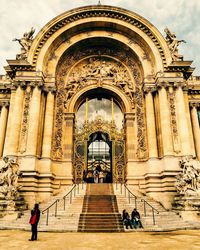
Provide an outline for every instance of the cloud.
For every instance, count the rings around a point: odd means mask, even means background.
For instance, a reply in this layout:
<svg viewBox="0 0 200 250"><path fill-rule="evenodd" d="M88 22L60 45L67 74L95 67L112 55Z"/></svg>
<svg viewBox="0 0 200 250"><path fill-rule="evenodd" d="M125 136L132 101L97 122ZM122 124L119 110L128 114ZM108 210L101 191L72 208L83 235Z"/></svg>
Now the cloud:
<svg viewBox="0 0 200 250"><path fill-rule="evenodd" d="M117 6L136 12L148 20L158 28L162 34L164 29L166 26L175 33L179 39L183 39L187 41L187 44L182 45L180 50L186 60L194 60L193 66L196 67L195 74L200 74L200 48L199 44L200 38L200 1L194 0L133 0L112 0L112 2L108 0L101 0L101 4L111 4ZM24 32L29 30L31 27L35 27L37 32L49 21L58 15L72 8L88 5L97 4L99 0L73 0L75 1L67 0L25 0L0 0L1 7L0 12L0 32L1 36L0 43L0 74L4 74L3 66L7 64L5 59L13 59L20 49L20 46L15 42L11 42L14 37L20 38Z"/></svg>

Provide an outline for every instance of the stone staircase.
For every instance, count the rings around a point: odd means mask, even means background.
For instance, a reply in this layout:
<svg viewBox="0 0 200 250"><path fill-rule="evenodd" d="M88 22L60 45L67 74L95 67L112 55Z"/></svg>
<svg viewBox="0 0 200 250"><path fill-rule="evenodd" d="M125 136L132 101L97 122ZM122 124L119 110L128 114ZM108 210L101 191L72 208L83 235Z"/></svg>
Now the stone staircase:
<svg viewBox="0 0 200 250"><path fill-rule="evenodd" d="M149 197L142 194L129 185L128 187L131 192L137 196L137 209L140 213L141 217L141 219L144 229L140 229L138 230L151 231L166 231L182 229L199 229L200 227L200 223L196 222L184 221L178 213L174 211L168 211L158 202ZM135 207L135 199L131 198L129 204L129 198L127 190L126 193L126 198L125 195L125 190L123 186L122 191L120 185L119 184L117 188L116 189L116 185L112 185L114 186L114 190L117 200L119 210L122 214L123 209L126 209L130 216L132 211ZM153 222L152 212L152 208L146 204L145 203L146 211L146 215L145 217L144 208L144 202L140 200L145 200L160 213L158 215L155 211L155 226Z"/></svg>
<svg viewBox="0 0 200 250"><path fill-rule="evenodd" d="M84 198L82 213L80 215L78 230L80 232L119 232L124 231L121 216L118 210L117 202L116 200L116 196L114 195L113 188L112 184L108 184L104 183L102 184L87 184L86 194Z"/></svg>
<svg viewBox="0 0 200 250"><path fill-rule="evenodd" d="M38 227L38 231L54 231L58 232L67 231L77 231L80 213L82 212L82 207L84 195L85 195L86 185L79 185L79 193L77 188L74 196L74 190L72 196L72 203L70 203L70 195L66 197L65 204L65 211L64 208L64 203L63 196L71 190L72 186L68 187L62 192L60 194L50 198L47 202L40 204L41 215L40 220ZM13 220L9 221L4 219L5 218L0 219L0 229L13 229L30 230L30 226L29 222L30 216L30 210L24 212L24 215L20 218ZM59 198L59 202L57 204L57 214L55 218L55 205L50 208L49 213L48 225L46 225L46 212L42 215L42 211L52 204L52 203Z"/></svg>

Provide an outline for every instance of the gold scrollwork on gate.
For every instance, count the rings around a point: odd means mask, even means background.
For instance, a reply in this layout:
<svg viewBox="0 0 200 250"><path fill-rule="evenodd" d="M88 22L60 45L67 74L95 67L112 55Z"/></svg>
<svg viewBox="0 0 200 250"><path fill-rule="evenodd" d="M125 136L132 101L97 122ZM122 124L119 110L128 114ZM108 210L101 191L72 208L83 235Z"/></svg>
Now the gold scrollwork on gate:
<svg viewBox="0 0 200 250"><path fill-rule="evenodd" d="M113 182L117 182L124 183L126 174L125 165L125 137L124 128L119 131L117 129L115 123L106 121L100 117L96 117L95 121L88 122L84 124L81 130L75 127L74 139L74 160L73 164L74 168L73 170L74 180L75 183L79 183L83 180L84 170L87 171L87 143L91 134L97 132L102 132L108 134L109 138L112 143L112 163L113 167L112 170Z"/></svg>

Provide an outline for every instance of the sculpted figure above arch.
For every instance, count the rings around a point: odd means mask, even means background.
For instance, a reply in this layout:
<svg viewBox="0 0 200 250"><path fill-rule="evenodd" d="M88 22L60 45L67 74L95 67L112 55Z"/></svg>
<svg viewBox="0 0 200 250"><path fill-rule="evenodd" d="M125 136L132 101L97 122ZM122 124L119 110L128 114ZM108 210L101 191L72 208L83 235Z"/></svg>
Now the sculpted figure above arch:
<svg viewBox="0 0 200 250"><path fill-rule="evenodd" d="M129 99L133 109L135 104L134 97L135 88L133 82L130 76L128 71L122 63L113 60L109 58L103 57L98 57L94 56L86 59L81 62L73 68L70 72L67 80L65 85L66 93L66 100L65 105L75 93L83 87L87 85L93 84L97 84L97 86L101 86L103 84L109 84L114 85L124 92Z"/></svg>

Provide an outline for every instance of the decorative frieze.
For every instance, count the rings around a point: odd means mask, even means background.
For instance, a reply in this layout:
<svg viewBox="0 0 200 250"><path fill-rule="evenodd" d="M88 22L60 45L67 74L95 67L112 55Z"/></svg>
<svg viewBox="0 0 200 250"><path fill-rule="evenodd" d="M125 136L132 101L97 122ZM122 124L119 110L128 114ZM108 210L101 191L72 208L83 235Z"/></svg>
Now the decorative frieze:
<svg viewBox="0 0 200 250"><path fill-rule="evenodd" d="M20 147L20 153L24 153L26 150L27 136L29 121L30 104L31 96L32 95L31 88L32 87L28 86L25 92L24 107L23 112L23 116L21 130Z"/></svg>
<svg viewBox="0 0 200 250"><path fill-rule="evenodd" d="M173 144L174 148L174 152L179 153L180 151L180 142L178 132L177 118L176 109L175 97L175 93L172 87L170 87L168 92L168 96L170 111L171 128L172 134Z"/></svg>

